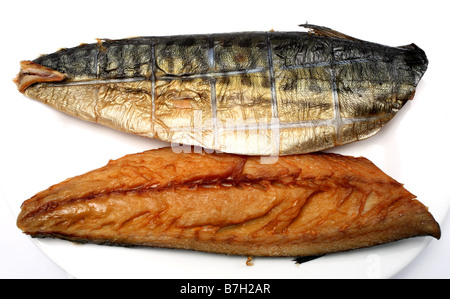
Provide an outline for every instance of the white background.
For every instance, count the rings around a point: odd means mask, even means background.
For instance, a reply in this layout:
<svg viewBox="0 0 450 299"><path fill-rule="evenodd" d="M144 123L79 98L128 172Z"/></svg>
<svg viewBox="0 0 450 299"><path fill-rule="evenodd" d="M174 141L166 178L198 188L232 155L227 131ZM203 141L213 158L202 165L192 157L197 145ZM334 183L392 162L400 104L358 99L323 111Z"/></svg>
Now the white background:
<svg viewBox="0 0 450 299"><path fill-rule="evenodd" d="M450 110L448 88L450 83L447 34L450 23L444 1L279 1L238 1L234 0L218 1L123 1L42 1L2 1L0 5L2 38L0 80L0 273L0 278L72 278L72 274L64 271L36 247L35 243L16 228L15 220L21 202L43 189L68 177L80 174L103 165L110 159L149 148L149 142L142 138L117 132L71 118L19 94L11 80L18 71L20 60L32 60L40 54L51 53L62 47L72 47L82 43L95 42L96 38L122 38L137 36L246 31L284 30L291 31L298 30L296 25L306 22L326 26L358 38L394 46L404 45L414 42L425 50L431 65L419 86L414 102L398 118L406 124L410 122L423 128L400 136L415 142L397 155L415 155L406 162L387 173L399 180L406 176L405 172L414 172L431 182L419 188L419 184L404 182L409 189L439 190L433 198L418 198L428 205L440 223L442 231L441 241L431 240L426 248L405 267L395 272L393 278L450 278L450 220L446 217L450 199L443 186L449 165L448 150ZM397 128L396 122L374 141L384 141ZM418 115L413 121L409 117ZM388 145L383 150L390 150Z"/></svg>

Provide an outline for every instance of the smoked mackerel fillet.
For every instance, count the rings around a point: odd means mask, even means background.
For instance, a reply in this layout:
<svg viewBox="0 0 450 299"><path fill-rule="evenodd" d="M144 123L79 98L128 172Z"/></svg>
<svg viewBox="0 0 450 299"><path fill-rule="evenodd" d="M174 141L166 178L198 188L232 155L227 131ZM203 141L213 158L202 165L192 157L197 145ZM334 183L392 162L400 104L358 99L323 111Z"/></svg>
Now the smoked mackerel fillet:
<svg viewBox="0 0 450 299"><path fill-rule="evenodd" d="M440 237L440 227L425 206L400 184L385 174L367 159L322 153L282 156L273 164L261 164L259 157L214 153L174 153L169 147L125 156L109 162L106 166L79 176L70 178L39 193L24 202L16 224L25 233L34 237L55 237L74 241L113 245L165 247L238 255L261 256L311 256L371 246L414 236L427 236Z"/></svg>
<svg viewBox="0 0 450 299"><path fill-rule="evenodd" d="M23 61L16 82L20 91L26 95L71 115L123 131L169 142L193 145L224 152L251 155L283 155L313 152L367 138L373 135L397 113L407 101L413 98L417 84L426 70L428 62L425 53L414 44L398 47L390 47L353 38L325 27L304 25L311 32L254 32L133 38L120 40L101 40L93 44L85 44L40 57L33 61Z"/></svg>

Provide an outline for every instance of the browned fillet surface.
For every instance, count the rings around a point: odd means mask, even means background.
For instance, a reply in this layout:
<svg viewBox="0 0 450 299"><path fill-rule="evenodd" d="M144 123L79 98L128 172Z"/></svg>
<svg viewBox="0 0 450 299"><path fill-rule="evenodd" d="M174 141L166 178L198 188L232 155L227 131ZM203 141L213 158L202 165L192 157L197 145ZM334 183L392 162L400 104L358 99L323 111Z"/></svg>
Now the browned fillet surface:
<svg viewBox="0 0 450 299"><path fill-rule="evenodd" d="M276 164L260 164L260 158L225 154L176 154L169 147L131 155L112 161L103 167L65 181L37 194L23 203L17 224L27 234L40 237L58 237L76 241L133 246L149 246L190 249L228 254L274 256L300 256L315 255L376 245L409 237L428 235L440 238L439 226L425 206L400 184L385 174L367 159L320 153L280 157Z"/></svg>

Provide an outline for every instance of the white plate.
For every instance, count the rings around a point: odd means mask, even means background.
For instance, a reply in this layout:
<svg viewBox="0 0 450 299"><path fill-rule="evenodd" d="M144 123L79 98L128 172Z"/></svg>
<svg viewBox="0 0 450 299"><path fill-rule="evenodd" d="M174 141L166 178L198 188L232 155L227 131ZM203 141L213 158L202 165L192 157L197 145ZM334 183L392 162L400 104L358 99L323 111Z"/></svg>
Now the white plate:
<svg viewBox="0 0 450 299"><path fill-rule="evenodd" d="M417 8L406 15L389 12L392 20L397 17L395 31L388 32L389 26L381 24L375 27L359 18L359 27L353 27L354 18L333 19L331 11L299 15L301 11L314 11L318 7L297 5L295 15L280 8L260 9L260 13L288 13L290 20L287 27L286 16L271 19L269 23L253 18L254 22L239 20L228 26L212 25L206 29L200 24L183 23L181 28L175 24L158 27L167 18L156 14L148 29L143 30L144 23L132 19L135 10L123 13L122 24L135 21L142 26L124 28L114 23L106 31L94 11L101 8L97 3L90 3L91 11L85 11L78 7L79 15L86 13L94 23L71 25L74 19L67 20L65 28L57 26L51 30L36 34L20 22L15 22L11 32L5 36L17 45L2 56L10 58L4 64L1 81L2 86L2 107L0 111L0 123L2 142L0 161L0 188L14 216L18 215L21 203L38 192L69 177L78 175L106 164L109 159L115 159L124 155L166 145L160 142L115 131L105 127L75 119L19 94L10 80L18 70L18 62L22 59L32 59L41 52L51 52L62 46L68 47L100 37L120 38L130 35L157 35L196 32L217 32L243 30L265 30L280 22L281 26L275 29L296 30L294 22L308 21L329 26L360 38L391 45L407 44L413 41L425 50L430 61L429 69L420 83L414 100L409 102L379 133L370 139L329 150L338 153L366 157L412 192L427 206L438 222L442 222L450 206L450 191L447 174L450 162L445 153L450 144L449 133L450 125L448 91L448 72L443 62L447 63L445 45L425 28L414 27L411 15L422 15L419 3L409 5ZM254 266L246 266L246 258L168 249L127 248L91 245L78 245L67 241L33 239L37 246L51 259L71 275L78 278L341 278L382 278L391 277L411 262L432 239L428 237L419 237L366 249L330 255L297 266L290 258L254 258ZM20 19L33 19L34 9L21 10L18 5L15 9L21 12ZM446 18L432 17L425 23L434 28L446 28L437 22ZM375 8L374 15L386 13L380 8ZM440 14L439 9L423 16ZM213 24L215 18L209 16L208 23ZM224 14L233 12L228 8L224 8ZM195 8L185 6L187 11Z"/></svg>

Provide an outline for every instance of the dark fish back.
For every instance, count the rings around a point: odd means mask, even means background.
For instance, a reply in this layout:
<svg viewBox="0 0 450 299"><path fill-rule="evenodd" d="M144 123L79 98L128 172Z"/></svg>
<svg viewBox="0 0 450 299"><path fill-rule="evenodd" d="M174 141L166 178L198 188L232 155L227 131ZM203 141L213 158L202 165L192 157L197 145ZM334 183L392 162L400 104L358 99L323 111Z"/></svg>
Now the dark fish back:
<svg viewBox="0 0 450 299"><path fill-rule="evenodd" d="M136 38L136 39L99 41L98 43L82 45L74 48L63 49L55 53L40 57L34 61L34 62L66 74L74 80L78 79L110 79L141 78L148 77L150 72L151 52L151 46L155 40L151 38Z"/></svg>
<svg viewBox="0 0 450 299"><path fill-rule="evenodd" d="M303 32L245 32L239 33L159 37L146 37L118 40L106 40L93 44L87 44L63 50L37 58L34 62L65 74L70 78L82 77L111 79L148 77L151 69L151 60L155 59L156 68L160 75L172 75L176 76L264 69L269 69L268 50L272 47L273 68L283 70L300 68L328 67L333 66L338 68L338 73L342 73L342 80L348 79L344 73L353 73L352 76L361 80L373 80L387 74L381 81L393 80L402 78L412 84L416 84L425 71L428 62L424 52L415 45L395 48L367 42L309 35ZM396 79L391 73L392 63L398 63L393 68L400 68L401 76ZM351 69L340 67L341 65L350 66ZM337 74L339 82L341 74Z"/></svg>
<svg viewBox="0 0 450 299"><path fill-rule="evenodd" d="M63 49L51 54L41 56L33 61L36 63L65 74L72 78L81 76L86 77L95 78L97 75L97 70L95 62L96 57L99 51L97 44L85 44L74 48Z"/></svg>

